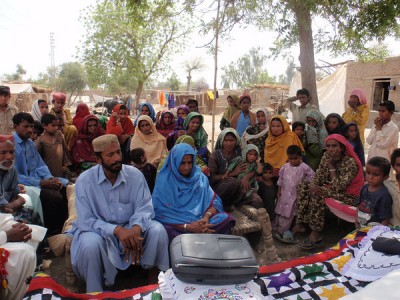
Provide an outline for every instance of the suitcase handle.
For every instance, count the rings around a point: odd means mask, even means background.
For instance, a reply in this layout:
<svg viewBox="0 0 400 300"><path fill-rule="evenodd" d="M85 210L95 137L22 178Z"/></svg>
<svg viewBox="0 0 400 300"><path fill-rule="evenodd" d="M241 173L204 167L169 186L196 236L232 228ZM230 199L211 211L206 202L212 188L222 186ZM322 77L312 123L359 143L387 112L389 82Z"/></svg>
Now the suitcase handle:
<svg viewBox="0 0 400 300"><path fill-rule="evenodd" d="M179 263L174 265L177 267L198 267L200 266L193 264L189 264ZM236 266L233 268L259 268L259 266L257 265L244 265L240 266ZM206 268L206 266L201 266L202 268ZM209 267L212 268L216 268L214 267Z"/></svg>

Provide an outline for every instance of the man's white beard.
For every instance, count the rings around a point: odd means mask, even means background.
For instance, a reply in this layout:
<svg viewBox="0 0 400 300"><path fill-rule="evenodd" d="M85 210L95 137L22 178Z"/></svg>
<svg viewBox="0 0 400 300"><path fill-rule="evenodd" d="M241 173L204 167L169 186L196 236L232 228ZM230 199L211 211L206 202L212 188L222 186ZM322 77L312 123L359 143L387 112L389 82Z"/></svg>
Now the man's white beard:
<svg viewBox="0 0 400 300"><path fill-rule="evenodd" d="M8 167L4 165L10 161L8 160L4 160L0 162L0 169L3 170L7 171L14 167L15 161L16 160L13 160L11 165Z"/></svg>

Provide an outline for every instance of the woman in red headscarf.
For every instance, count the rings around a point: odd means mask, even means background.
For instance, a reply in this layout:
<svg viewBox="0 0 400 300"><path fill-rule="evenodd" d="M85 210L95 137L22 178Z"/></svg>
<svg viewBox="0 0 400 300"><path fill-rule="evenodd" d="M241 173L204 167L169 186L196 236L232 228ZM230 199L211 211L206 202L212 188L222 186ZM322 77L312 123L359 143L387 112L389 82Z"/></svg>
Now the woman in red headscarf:
<svg viewBox="0 0 400 300"><path fill-rule="evenodd" d="M356 88L351 91L348 102L349 108L344 112L342 116L346 124L352 122L357 124L359 130L361 142L364 144L364 133L367 121L368 121L369 113L370 112L366 97L362 89Z"/></svg>
<svg viewBox="0 0 400 300"><path fill-rule="evenodd" d="M357 198L364 183L363 169L360 161L352 146L347 141L343 136L336 134L332 134L325 139L326 151L323 156L314 178L309 182L304 182L298 186L297 195L297 217L296 224L292 230L293 234L297 232L305 232L307 224L311 231L309 237L300 244L303 249L311 249L321 244L323 239L322 233L325 221L325 198L332 198L348 205L354 205Z"/></svg>
<svg viewBox="0 0 400 300"><path fill-rule="evenodd" d="M129 163L130 161L129 155L130 147L130 139L134 132L134 126L132 121L128 115L128 111L126 106L122 104L117 104L114 108L111 116L107 124L106 134L115 134L118 138L120 143L123 156L123 163Z"/></svg>
<svg viewBox="0 0 400 300"><path fill-rule="evenodd" d="M75 116L73 118L73 122L79 133L82 122L82 121L86 116L90 115L90 113L88 105L84 103L80 103L77 107Z"/></svg>
<svg viewBox="0 0 400 300"><path fill-rule="evenodd" d="M156 128L159 133L165 137L168 137L169 134L174 131L175 124L174 115L170 110L166 110L161 113L159 120L156 123Z"/></svg>
<svg viewBox="0 0 400 300"><path fill-rule="evenodd" d="M97 117L93 115L89 115L84 117L81 123L81 126L78 134L71 144L71 159L73 164L79 166L80 170L85 170L96 164L96 159L94 150L92 144L93 139L104 134L103 130Z"/></svg>

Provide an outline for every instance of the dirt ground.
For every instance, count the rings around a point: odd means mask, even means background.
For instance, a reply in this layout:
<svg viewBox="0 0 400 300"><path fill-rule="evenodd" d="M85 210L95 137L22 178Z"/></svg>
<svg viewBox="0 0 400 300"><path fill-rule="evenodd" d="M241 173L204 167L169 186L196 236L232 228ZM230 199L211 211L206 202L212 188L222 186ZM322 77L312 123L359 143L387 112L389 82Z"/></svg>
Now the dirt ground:
<svg viewBox="0 0 400 300"><path fill-rule="evenodd" d="M349 233L354 230L354 225L338 219L332 215L328 215L328 219L324 233L324 242L321 247L310 250L302 250L297 244L285 244L275 240L274 241L278 256L284 261L290 260L296 258L311 255L325 250L335 245L338 241ZM127 271L120 272L117 277L116 284L109 290L118 291L116 290L127 289L147 285L147 273L140 268L132 268ZM58 258L52 258L50 268L45 272L54 278L57 282L72 292L84 292L84 287L83 283L72 286L67 284L65 273L65 257ZM295 237L300 240L306 239L307 234L300 234ZM257 258L262 260L262 256Z"/></svg>

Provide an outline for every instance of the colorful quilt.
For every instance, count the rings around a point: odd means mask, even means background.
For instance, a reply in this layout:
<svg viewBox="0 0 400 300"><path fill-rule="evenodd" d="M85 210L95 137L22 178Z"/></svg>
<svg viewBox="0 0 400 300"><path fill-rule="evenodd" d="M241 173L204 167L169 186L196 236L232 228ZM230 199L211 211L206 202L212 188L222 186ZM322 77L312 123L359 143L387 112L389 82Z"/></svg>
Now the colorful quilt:
<svg viewBox="0 0 400 300"><path fill-rule="evenodd" d="M353 293L365 287L369 282L360 281L342 275L342 267L353 257L355 249L359 246L359 242L367 235L368 227L360 231L353 232L340 241L336 246L323 252L313 255L271 265L260 267L260 274L251 284L251 288L254 289L254 282L260 287L260 291L264 299L338 299L343 296ZM153 299L158 299L158 284L119 292L106 292L98 294L73 294L58 284L50 277L41 273L33 278L24 299L43 299L61 299ZM202 293L201 298L197 297L193 298L187 292L183 291L187 299L236 299L234 300L249 299L238 293L219 293L217 298L215 293Z"/></svg>
<svg viewBox="0 0 400 300"><path fill-rule="evenodd" d="M358 281L349 277L345 277L341 273L343 266L353 257L354 247L358 247L358 243L366 234L366 230L355 232L350 234L343 239L334 247L321 253L310 256L276 264L260 268L260 272L265 274L260 275L255 281L261 288L261 292L266 299L338 299L348 294L353 293L366 286L369 282Z"/></svg>

